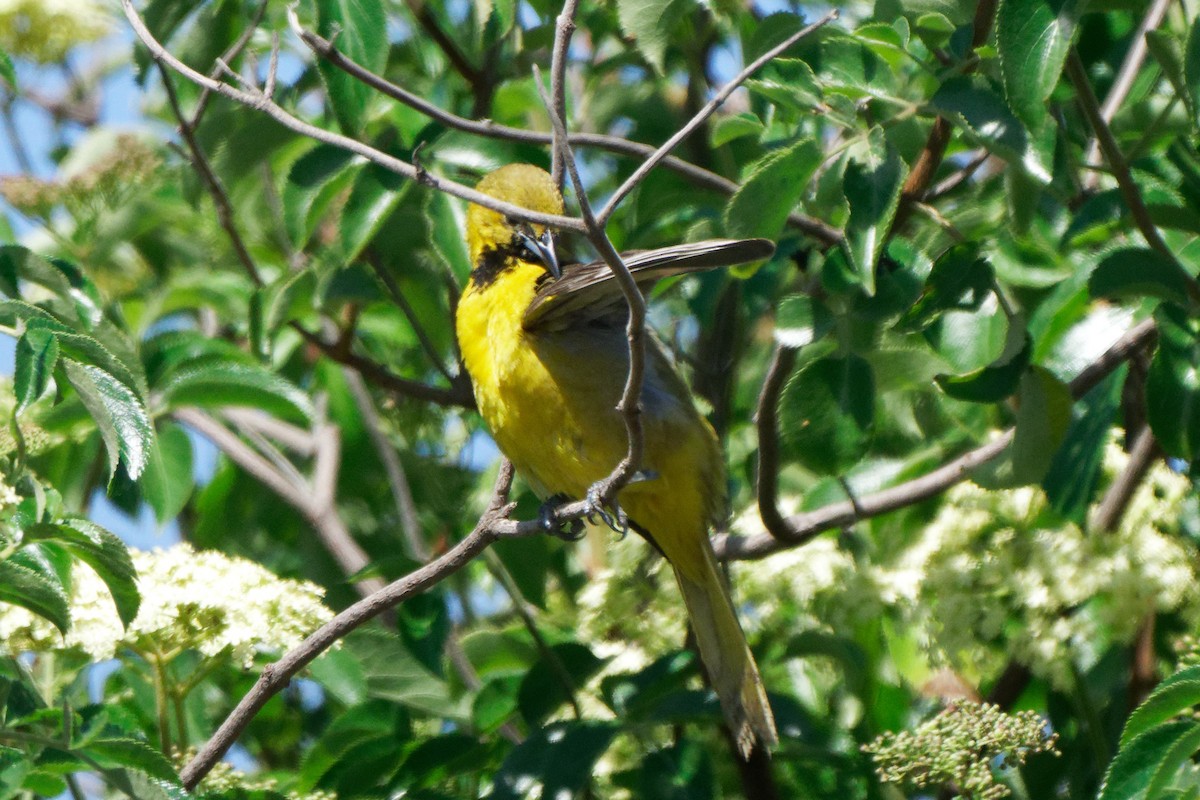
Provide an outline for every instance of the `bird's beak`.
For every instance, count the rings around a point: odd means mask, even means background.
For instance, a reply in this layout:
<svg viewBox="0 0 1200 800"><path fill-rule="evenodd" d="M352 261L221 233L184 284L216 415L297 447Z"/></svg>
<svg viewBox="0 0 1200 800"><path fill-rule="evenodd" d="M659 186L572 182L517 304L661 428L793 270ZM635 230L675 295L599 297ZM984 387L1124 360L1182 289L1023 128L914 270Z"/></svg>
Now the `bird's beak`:
<svg viewBox="0 0 1200 800"><path fill-rule="evenodd" d="M556 279L561 277L561 271L555 251L553 237L551 231L545 230L540 237L536 237L530 232L521 234L522 243L534 258Z"/></svg>

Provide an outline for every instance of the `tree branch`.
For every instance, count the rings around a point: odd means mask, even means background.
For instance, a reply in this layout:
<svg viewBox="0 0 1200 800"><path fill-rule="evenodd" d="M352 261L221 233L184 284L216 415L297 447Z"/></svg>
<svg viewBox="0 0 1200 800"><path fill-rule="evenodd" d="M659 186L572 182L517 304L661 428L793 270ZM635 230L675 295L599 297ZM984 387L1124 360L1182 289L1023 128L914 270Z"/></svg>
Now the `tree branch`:
<svg viewBox="0 0 1200 800"><path fill-rule="evenodd" d="M604 226L618 205L647 175L660 162L680 143L708 119L742 83L763 66L805 37L839 17L839 11L835 8L820 19L787 38L761 55L744 68L718 91L708 103L649 157L618 187L597 216L598 224Z"/></svg>
<svg viewBox="0 0 1200 800"><path fill-rule="evenodd" d="M1093 529L1100 532L1110 533L1116 530L1135 492L1145 478L1159 453L1156 440L1150 428L1146 425L1136 437L1130 450L1128 462L1122 472L1116 477L1094 512L1090 522Z"/></svg>
<svg viewBox="0 0 1200 800"><path fill-rule="evenodd" d="M409 179L451 195L526 222L581 232L585 232L584 222L578 218L534 212L517 205L501 201L468 187L435 175L351 138L309 124L288 112L260 91L243 89L207 77L182 62L170 53L154 38L133 6L132 0L121 0L124 12L136 35L151 52L152 57L197 84L263 113L294 132L361 156L373 163Z"/></svg>
<svg viewBox="0 0 1200 800"><path fill-rule="evenodd" d="M841 528L858 520L869 518L910 506L936 496L969 476L970 471L996 458L1007 448L1013 437L1013 429L1009 429L990 442L955 458L926 474L851 502L845 501L786 518L786 535L781 538L765 533L748 536L726 535L714 538L714 550L720 560L760 559L779 550L801 545L827 530ZM1078 400L1120 364L1154 340L1156 331L1153 320L1146 320L1132 328L1101 356L1077 375L1069 384L1072 396Z"/></svg>
<svg viewBox="0 0 1200 800"><path fill-rule="evenodd" d="M779 540L786 540L792 536L792 530L778 508L778 481L779 459L777 406L781 392L796 361L797 349L777 345L765 378L759 399L756 415L756 426L758 441L758 455L756 480L757 500L760 517L768 533Z"/></svg>
<svg viewBox="0 0 1200 800"><path fill-rule="evenodd" d="M1174 261L1174 255L1166 244L1154 223L1132 176L1131 170L1103 116L1083 65L1076 51L1072 49L1068 55L1066 63L1066 74L1076 90L1079 103L1094 132L1097 143L1117 182L1119 190L1133 218L1135 225L1152 248Z"/></svg>
<svg viewBox="0 0 1200 800"><path fill-rule="evenodd" d="M379 92L451 128L484 137L537 145L553 145L553 134L502 125L488 120L476 121L450 113L359 65L335 48L333 43L304 28L295 19L293 31L316 55ZM620 137L594 133L570 132L567 139L572 146L594 147L619 155L642 158L654 156L657 148ZM736 182L674 156L667 156L660 161L662 166L679 174L701 187L728 195L734 194L740 187ZM842 242L842 232L824 222L793 211L788 218L789 225L828 246Z"/></svg>
<svg viewBox="0 0 1200 800"><path fill-rule="evenodd" d="M255 684L180 774L184 787L190 792L224 755L267 701L290 682L291 678L337 641L386 610L431 587L463 567L503 534L497 528L511 510L507 497L512 478L512 468L506 462L500 470L489 506L472 532L442 556L345 609L278 661L266 667ZM535 522L534 530L541 530Z"/></svg>
<svg viewBox="0 0 1200 800"><path fill-rule="evenodd" d="M576 27L575 18L579 0L565 0L563 8L556 21L556 34L552 50L551 69L551 93L553 114L563 121L564 131L566 127L565 76L568 52L571 38ZM551 175L556 184L561 186L563 182L563 151L558 142L558 129L555 127L551 150L552 162Z"/></svg>

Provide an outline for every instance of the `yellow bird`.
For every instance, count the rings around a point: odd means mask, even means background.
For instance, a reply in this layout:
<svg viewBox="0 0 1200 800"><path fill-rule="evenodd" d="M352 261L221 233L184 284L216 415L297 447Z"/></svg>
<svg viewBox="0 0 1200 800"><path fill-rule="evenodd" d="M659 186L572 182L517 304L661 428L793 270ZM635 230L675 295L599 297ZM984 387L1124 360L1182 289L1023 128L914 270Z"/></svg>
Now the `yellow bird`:
<svg viewBox="0 0 1200 800"><path fill-rule="evenodd" d="M607 476L625 455L628 437L617 407L628 371L625 300L605 263L558 266L550 232L474 204L468 210L466 234L473 270L457 309L456 328L463 361L473 381L477 404L499 447L543 499L556 495L585 498L593 484ZM707 533L725 511L725 480L722 454L713 429L695 407L686 386L654 337L649 337L641 398L645 448L641 469L648 478L631 484L620 493L619 502L631 525L664 555L674 569L703 661L741 754L747 758L756 741L770 747L778 739L758 669L741 629ZM774 245L764 240L715 240L625 255L626 262L640 285L672 275L769 257ZM563 200L550 175L537 167L514 163L489 174L478 185L479 192L533 211L562 214Z"/></svg>

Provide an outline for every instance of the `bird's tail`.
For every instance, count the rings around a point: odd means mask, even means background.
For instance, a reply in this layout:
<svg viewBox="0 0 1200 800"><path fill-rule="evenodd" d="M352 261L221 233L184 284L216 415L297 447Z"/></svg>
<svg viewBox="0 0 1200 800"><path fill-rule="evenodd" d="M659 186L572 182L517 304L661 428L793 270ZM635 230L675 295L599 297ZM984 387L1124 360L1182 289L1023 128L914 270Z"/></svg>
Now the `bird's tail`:
<svg viewBox="0 0 1200 800"><path fill-rule="evenodd" d="M702 659L740 753L744 759L748 758L756 740L766 748L778 743L775 725L758 669L737 618L710 545L705 537L703 570L676 570L676 577L684 599Z"/></svg>

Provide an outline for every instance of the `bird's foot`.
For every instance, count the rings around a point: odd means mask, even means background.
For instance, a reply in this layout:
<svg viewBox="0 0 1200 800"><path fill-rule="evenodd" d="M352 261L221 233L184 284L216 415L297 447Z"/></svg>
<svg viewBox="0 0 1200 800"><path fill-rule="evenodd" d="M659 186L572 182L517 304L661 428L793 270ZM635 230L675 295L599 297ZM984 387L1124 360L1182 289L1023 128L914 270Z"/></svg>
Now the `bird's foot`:
<svg viewBox="0 0 1200 800"><path fill-rule="evenodd" d="M586 500L589 509L585 515L589 523L598 524L595 517L612 530L623 537L629 532L628 518L624 511L615 500L606 504L601 497L605 488L603 481L592 485L587 491Z"/></svg>
<svg viewBox="0 0 1200 800"><path fill-rule="evenodd" d="M556 537L568 542L576 542L582 539L585 531L582 522L577 519L568 521L564 524L557 519L556 508L571 499L565 494L556 494L545 501L539 509L538 518L539 524L545 532Z"/></svg>

